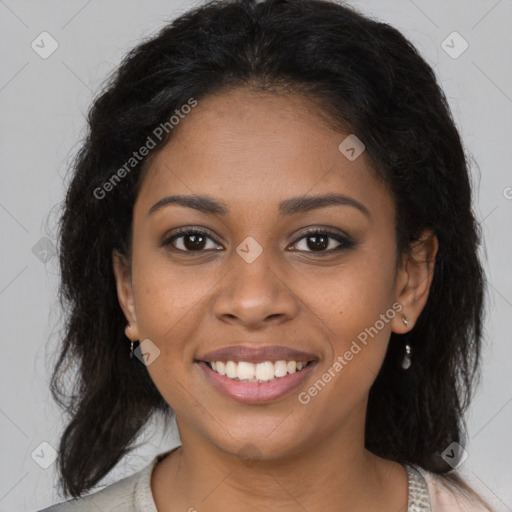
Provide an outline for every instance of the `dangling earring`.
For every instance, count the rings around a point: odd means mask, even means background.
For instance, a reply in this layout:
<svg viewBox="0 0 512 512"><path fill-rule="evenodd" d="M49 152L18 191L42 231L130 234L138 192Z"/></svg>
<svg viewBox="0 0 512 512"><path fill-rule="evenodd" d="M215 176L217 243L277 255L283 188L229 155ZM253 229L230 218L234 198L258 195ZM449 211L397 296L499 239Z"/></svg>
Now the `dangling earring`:
<svg viewBox="0 0 512 512"><path fill-rule="evenodd" d="M410 367L412 363L411 358L411 347L406 341L405 346L405 354L402 361L401 366L404 370L406 370ZM410 322L404 315L402 319L406 327L408 327L410 323Z"/></svg>
<svg viewBox="0 0 512 512"><path fill-rule="evenodd" d="M402 369L407 370L411 365L411 347L407 342L405 345L405 354L402 361L401 365Z"/></svg>
<svg viewBox="0 0 512 512"><path fill-rule="evenodd" d="M134 352L134 342L133 340L129 340L131 341L130 346L130 353L129 355L130 359L133 358ZM131 329L132 325L130 324L132 323L128 324L128 329Z"/></svg>

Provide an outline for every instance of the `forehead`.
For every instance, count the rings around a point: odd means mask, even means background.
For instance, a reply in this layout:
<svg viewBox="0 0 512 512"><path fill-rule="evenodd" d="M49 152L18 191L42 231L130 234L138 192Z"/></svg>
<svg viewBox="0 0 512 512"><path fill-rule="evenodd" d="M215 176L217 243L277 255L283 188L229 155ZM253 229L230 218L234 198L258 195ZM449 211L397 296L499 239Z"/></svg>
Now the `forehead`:
<svg viewBox="0 0 512 512"><path fill-rule="evenodd" d="M366 204L370 211L391 206L389 194L375 174L364 151L354 160L350 160L338 148L351 133L334 128L318 105L304 96L254 92L244 89L237 89L200 100L195 108L181 119L170 140L150 161L137 201L137 206L147 210L157 201L167 194L206 194L219 197L232 206L248 206L269 205L290 197L337 192L348 194Z"/></svg>

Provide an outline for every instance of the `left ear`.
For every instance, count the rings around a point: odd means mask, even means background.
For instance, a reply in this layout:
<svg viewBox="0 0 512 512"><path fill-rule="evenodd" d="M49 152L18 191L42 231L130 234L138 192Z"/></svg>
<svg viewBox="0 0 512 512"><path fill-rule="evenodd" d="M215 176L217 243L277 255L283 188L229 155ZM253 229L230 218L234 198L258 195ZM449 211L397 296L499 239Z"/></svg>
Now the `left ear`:
<svg viewBox="0 0 512 512"><path fill-rule="evenodd" d="M411 248L411 254L404 254L396 279L396 301L402 305L402 311L391 321L391 328L394 333L402 334L412 329L427 301L434 273L435 260L438 250L438 240L432 229L425 229ZM403 321L403 316L410 322L406 327Z"/></svg>

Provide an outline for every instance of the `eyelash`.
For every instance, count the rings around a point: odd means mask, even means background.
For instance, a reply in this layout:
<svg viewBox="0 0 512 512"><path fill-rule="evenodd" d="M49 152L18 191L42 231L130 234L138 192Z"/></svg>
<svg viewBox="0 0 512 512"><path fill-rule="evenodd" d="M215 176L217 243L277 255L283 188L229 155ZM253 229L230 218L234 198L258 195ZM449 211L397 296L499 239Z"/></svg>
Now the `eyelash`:
<svg viewBox="0 0 512 512"><path fill-rule="evenodd" d="M291 245L297 245L298 242L309 237L317 235L326 235L327 238L336 240L340 245L334 249L318 251L297 251L300 252L306 252L316 257L321 257L324 255L328 255L352 248L356 245L350 238L324 229L315 228L301 234L301 236ZM178 249L172 245L174 241L187 235L194 235L205 236L215 243L219 245L210 232L206 230L201 230L193 228L180 228L171 236L164 239L161 246L173 246L173 250L184 253L198 254L202 252L206 252L206 249L195 251Z"/></svg>

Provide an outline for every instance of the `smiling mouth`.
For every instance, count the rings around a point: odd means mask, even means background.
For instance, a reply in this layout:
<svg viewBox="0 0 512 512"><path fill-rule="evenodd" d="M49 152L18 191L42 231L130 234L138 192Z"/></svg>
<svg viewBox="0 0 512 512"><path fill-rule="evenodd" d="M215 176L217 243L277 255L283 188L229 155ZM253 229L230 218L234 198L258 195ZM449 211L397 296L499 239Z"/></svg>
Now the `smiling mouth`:
<svg viewBox="0 0 512 512"><path fill-rule="evenodd" d="M254 383L260 383L276 381L288 375L300 372L314 361L297 361L291 360L263 361L255 363L244 361L229 361L203 361L208 365L211 370L220 375L239 382Z"/></svg>

